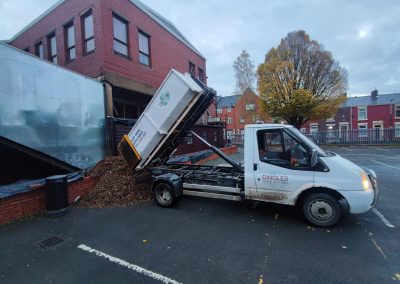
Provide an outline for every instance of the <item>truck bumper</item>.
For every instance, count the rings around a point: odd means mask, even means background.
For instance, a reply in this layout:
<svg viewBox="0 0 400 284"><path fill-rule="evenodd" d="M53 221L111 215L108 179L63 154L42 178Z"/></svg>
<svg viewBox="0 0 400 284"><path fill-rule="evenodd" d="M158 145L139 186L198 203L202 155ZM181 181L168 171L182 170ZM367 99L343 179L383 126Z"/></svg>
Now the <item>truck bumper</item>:
<svg viewBox="0 0 400 284"><path fill-rule="evenodd" d="M341 192L347 201L349 205L349 213L355 214L364 213L375 207L379 194L379 190L377 186L376 177L374 181L371 180L372 185L372 189L368 191L345 191Z"/></svg>
<svg viewBox="0 0 400 284"><path fill-rule="evenodd" d="M341 192L341 193L345 198L347 201L349 205L349 212L353 214L365 213L366 212L373 208L374 204L374 191L348 191L346 192Z"/></svg>

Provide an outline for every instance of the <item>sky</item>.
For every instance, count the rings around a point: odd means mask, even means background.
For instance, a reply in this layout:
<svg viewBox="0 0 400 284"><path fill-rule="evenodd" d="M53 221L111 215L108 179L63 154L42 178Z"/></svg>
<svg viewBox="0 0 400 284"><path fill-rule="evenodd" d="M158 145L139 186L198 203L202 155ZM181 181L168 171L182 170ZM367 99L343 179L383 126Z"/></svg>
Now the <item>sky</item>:
<svg viewBox="0 0 400 284"><path fill-rule="evenodd" d="M256 66L263 62L266 54L272 47L276 47L282 38L289 32L297 30L305 30L311 38L320 42L349 73L349 85L348 94L353 95L368 94L377 87L380 94L400 92L400 0L277 0L252 0L247 3L237 0L141 0L146 4L174 23L178 28L207 59L207 70L208 84L218 91L218 95L232 95L236 85L232 65L243 49L247 50ZM0 0L0 39L9 39L58 0Z"/></svg>

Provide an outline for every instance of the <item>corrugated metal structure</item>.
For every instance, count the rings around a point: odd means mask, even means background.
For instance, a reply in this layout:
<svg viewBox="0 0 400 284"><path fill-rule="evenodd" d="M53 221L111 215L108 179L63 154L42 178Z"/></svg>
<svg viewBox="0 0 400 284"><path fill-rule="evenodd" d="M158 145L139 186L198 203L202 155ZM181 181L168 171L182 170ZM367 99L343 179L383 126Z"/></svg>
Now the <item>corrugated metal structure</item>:
<svg viewBox="0 0 400 284"><path fill-rule="evenodd" d="M0 136L6 138L22 145L44 153L50 157L57 159L78 168L85 169L94 165L105 156L105 109L103 84L45 61L0 42Z"/></svg>

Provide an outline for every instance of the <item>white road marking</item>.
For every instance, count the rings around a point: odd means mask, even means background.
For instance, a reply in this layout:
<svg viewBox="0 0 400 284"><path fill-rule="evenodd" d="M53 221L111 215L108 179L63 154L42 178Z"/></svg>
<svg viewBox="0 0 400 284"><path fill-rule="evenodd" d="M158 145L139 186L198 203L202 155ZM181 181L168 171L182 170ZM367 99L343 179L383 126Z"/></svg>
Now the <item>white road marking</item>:
<svg viewBox="0 0 400 284"><path fill-rule="evenodd" d="M391 151L382 147L376 147L374 148L380 150L389 152Z"/></svg>
<svg viewBox="0 0 400 284"><path fill-rule="evenodd" d="M354 151L350 149L351 148L343 147L345 149L349 151Z"/></svg>
<svg viewBox="0 0 400 284"><path fill-rule="evenodd" d="M112 262L118 264L136 272L147 276L151 278L159 281L163 283L180 284L180 282L156 273L138 266L133 264L131 264L123 260L109 255L95 249L89 247L83 244L82 244L77 247L80 249L87 252L92 253L96 255L104 258L107 259Z"/></svg>
<svg viewBox="0 0 400 284"><path fill-rule="evenodd" d="M390 228L395 228L395 226L389 222L381 212L380 212L375 208L372 209L372 210L385 225Z"/></svg>
<svg viewBox="0 0 400 284"><path fill-rule="evenodd" d="M393 166L385 163L374 160L370 160L372 161L385 166L396 169L400 169L400 167Z"/></svg>
<svg viewBox="0 0 400 284"><path fill-rule="evenodd" d="M382 249L375 240L371 237L370 236L370 240L371 240L375 247L383 257L385 259L387 259L387 257L385 253L384 253Z"/></svg>

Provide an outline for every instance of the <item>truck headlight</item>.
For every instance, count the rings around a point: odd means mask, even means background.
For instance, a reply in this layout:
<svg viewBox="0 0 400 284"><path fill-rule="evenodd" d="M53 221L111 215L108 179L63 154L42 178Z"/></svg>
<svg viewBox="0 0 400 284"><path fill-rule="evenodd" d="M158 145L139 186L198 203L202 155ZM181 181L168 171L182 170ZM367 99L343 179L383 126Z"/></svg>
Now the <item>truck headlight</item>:
<svg viewBox="0 0 400 284"><path fill-rule="evenodd" d="M366 173L364 172L361 173L362 183L363 189L366 191L371 191L372 187L369 179Z"/></svg>

